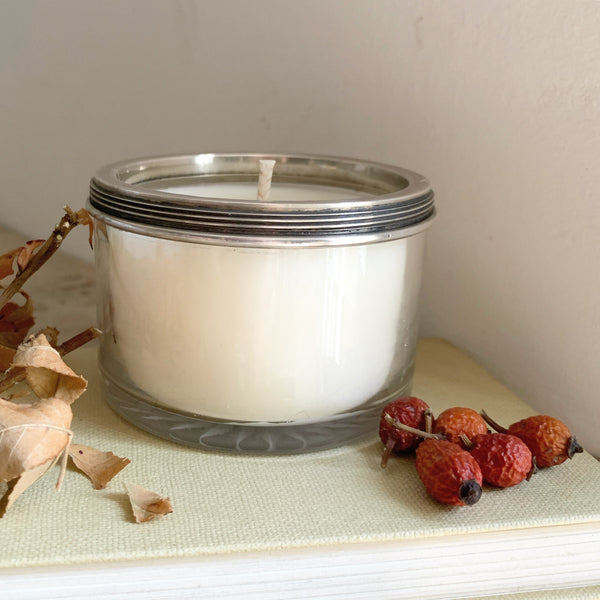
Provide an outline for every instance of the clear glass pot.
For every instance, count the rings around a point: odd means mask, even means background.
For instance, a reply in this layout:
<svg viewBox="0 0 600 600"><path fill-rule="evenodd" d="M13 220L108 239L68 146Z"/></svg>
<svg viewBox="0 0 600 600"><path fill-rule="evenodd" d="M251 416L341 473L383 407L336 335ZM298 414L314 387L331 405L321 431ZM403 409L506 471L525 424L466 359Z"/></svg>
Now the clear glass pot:
<svg viewBox="0 0 600 600"><path fill-rule="evenodd" d="M425 232L434 216L433 195L426 179L403 169L348 159L286 155L209 155L161 157L124 162L101 169L91 183L89 205L96 222L96 254L99 326L103 331L100 360L105 397L113 409L134 424L161 437L192 446L252 453L291 453L333 447L376 429L382 406L393 398L410 393L418 326L418 303ZM257 159L277 160L270 202L255 201Z"/></svg>

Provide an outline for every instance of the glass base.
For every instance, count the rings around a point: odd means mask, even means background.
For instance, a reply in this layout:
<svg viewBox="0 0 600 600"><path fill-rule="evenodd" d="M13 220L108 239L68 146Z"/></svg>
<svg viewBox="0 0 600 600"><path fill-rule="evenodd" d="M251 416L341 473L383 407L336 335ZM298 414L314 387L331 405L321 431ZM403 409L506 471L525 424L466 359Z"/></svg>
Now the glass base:
<svg viewBox="0 0 600 600"><path fill-rule="evenodd" d="M128 422L154 435L186 446L244 454L291 454L323 450L340 446L377 431L382 408L391 398L385 398L368 408L341 415L335 415L330 419L311 422L271 423L239 423L214 420L179 413L145 402L103 376L104 397L111 408ZM394 398L410 394L410 382L394 394Z"/></svg>

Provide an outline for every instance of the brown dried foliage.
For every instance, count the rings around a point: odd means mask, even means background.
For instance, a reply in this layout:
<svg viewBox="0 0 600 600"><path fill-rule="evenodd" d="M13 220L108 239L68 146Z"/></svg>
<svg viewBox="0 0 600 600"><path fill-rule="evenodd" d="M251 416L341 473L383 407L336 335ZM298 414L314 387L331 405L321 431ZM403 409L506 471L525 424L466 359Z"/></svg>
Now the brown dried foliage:
<svg viewBox="0 0 600 600"><path fill-rule="evenodd" d="M164 498L152 491L146 489L141 486L129 483L126 487L136 523L141 523L150 521L164 516L174 511L169 498Z"/></svg>

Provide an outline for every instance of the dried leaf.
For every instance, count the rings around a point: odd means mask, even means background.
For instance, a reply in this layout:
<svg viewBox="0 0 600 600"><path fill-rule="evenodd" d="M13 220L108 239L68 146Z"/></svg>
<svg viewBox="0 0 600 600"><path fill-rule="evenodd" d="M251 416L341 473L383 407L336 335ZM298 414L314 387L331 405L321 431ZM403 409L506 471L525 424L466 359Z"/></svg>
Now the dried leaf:
<svg viewBox="0 0 600 600"><path fill-rule="evenodd" d="M5 512L21 493L47 470L41 467L53 464L62 454L63 460L57 488L61 485L66 465L67 452L72 436L70 429L72 418L71 403L85 390L87 382L72 371L62 360L58 352L49 345L45 336L41 334L30 338L16 349L13 365L24 370L31 388L40 398L36 403L19 404L0 398L0 482L8 482L8 491L0 502L0 507Z"/></svg>
<svg viewBox="0 0 600 600"><path fill-rule="evenodd" d="M78 211L79 218L79 222L83 225L87 225L90 233L88 239L89 245L90 243L90 248L94 249L94 221L88 212L85 208ZM81 211L85 211L85 215L79 213L83 212Z"/></svg>
<svg viewBox="0 0 600 600"><path fill-rule="evenodd" d="M0 295L0 309L4 306L22 287L27 280L57 251L70 231L80 224L88 225L90 232L90 245L92 241L93 227L93 221L90 215L84 208L76 212L65 205L65 213L48 238L38 250L32 253L31 248L23 246L0 257L0 276L5 277L13 272L13 261L15 257L22 255L19 267L19 273L8 285ZM38 241L34 241L31 246L35 245Z"/></svg>
<svg viewBox="0 0 600 600"><path fill-rule="evenodd" d="M13 263L16 257L19 253L23 247L19 247L8 252L0 256L0 280L14 273Z"/></svg>
<svg viewBox="0 0 600 600"><path fill-rule="evenodd" d="M25 397L29 396L31 394L30 390L26 389L23 389L16 392L8 394L4 397L5 400L12 401L18 400Z"/></svg>
<svg viewBox="0 0 600 600"><path fill-rule="evenodd" d="M59 331L56 327L47 326L38 332L38 334L43 334L46 338L48 342L51 346L55 347L58 341Z"/></svg>
<svg viewBox="0 0 600 600"><path fill-rule="evenodd" d="M26 268L34 253L37 248L45 243L45 240L41 239L42 240L32 240L27 242L25 246L21 247L19 252L17 256L17 264L19 272L21 272Z"/></svg>
<svg viewBox="0 0 600 600"><path fill-rule="evenodd" d="M123 469L131 462L128 458L119 457L111 452L104 452L87 446L76 444L72 444L69 450L69 454L75 465L79 469L90 479L93 485L94 489L104 489L111 480Z"/></svg>
<svg viewBox="0 0 600 600"><path fill-rule="evenodd" d="M141 523L156 519L173 512L172 506L169 498L164 498L153 492L135 484L127 484L126 487L136 522Z"/></svg>
<svg viewBox="0 0 600 600"><path fill-rule="evenodd" d="M76 224L81 225L87 225L89 229L89 244L92 249L93 247L93 242L94 222L91 216L87 210L83 208L74 213L69 207L65 207L65 211L73 213L73 220Z"/></svg>
<svg viewBox="0 0 600 600"><path fill-rule="evenodd" d="M23 285L56 251L72 228L80 224L88 225L91 245L93 232L93 220L85 209L75 212L65 206L65 214L47 240L32 240L22 246L0 256L0 280L14 274L16 267L18 274L4 287L0 285L0 371L11 370L0 382L0 389L4 390L25 379L39 399L36 403L23 404L0 398L0 482L8 483L6 492L0 500L0 518L23 492L40 477L62 456L61 469L57 484L59 489L65 473L69 447L72 437L70 426L72 419L71 403L85 391L88 381L74 373L62 360L60 350L65 353L76 346L68 339L59 350L54 348L57 343L58 331L48 327L40 334L25 339L34 323L32 303L28 295L20 291ZM91 330L76 340L80 345L96 336L96 330ZM110 478L125 466L112 463L112 475L105 472L104 477ZM19 291L26 302L22 305L10 301Z"/></svg>
<svg viewBox="0 0 600 600"><path fill-rule="evenodd" d="M14 355L16 351L16 348L11 348L0 344L0 371L5 372L10 366L12 362Z"/></svg>
<svg viewBox="0 0 600 600"><path fill-rule="evenodd" d="M51 460L31 470L25 472L20 476L12 480L8 484L8 488L2 498L0 498L0 518L2 518L20 495L47 472L54 464L56 460Z"/></svg>
<svg viewBox="0 0 600 600"><path fill-rule="evenodd" d="M44 399L35 403L19 404L0 398L0 482L7 482L28 471L60 456L68 445L71 437L70 427L72 419L72 411L69 404L59 399Z"/></svg>
<svg viewBox="0 0 600 600"><path fill-rule="evenodd" d="M30 240L25 245L14 249L0 256L0 280L14 273L15 258L19 272L20 272L26 267L35 251L38 247L44 243L44 240Z"/></svg>
<svg viewBox="0 0 600 600"><path fill-rule="evenodd" d="M83 394L87 387L87 381L73 372L63 361L58 351L49 344L45 335L41 334L29 338L19 346L12 363L14 367L25 367L26 379L33 392L40 398L53 398L70 404Z"/></svg>
<svg viewBox="0 0 600 600"><path fill-rule="evenodd" d="M27 332L26 332L20 340L17 337L13 338L18 340L14 345L9 341L5 339L3 332L0 331L0 372L5 372L11 367L17 347L23 340ZM52 346L55 348L58 340L59 331L53 327L45 327L40 333L44 334ZM21 368L19 367L15 367L15 371Z"/></svg>
<svg viewBox="0 0 600 600"><path fill-rule="evenodd" d="M33 305L28 294L20 292L25 299L25 303L21 305L11 302L8 303L0 309L0 344L9 347L16 348L24 340L34 323L33 312Z"/></svg>
<svg viewBox="0 0 600 600"><path fill-rule="evenodd" d="M76 349L102 334L98 329L91 327L63 342L60 346L56 346L59 331L52 327L47 327L40 332L46 336L50 343L58 352L62 356ZM26 368L13 365L10 367L10 371L4 378L0 380L0 393L4 392L19 383L25 380Z"/></svg>

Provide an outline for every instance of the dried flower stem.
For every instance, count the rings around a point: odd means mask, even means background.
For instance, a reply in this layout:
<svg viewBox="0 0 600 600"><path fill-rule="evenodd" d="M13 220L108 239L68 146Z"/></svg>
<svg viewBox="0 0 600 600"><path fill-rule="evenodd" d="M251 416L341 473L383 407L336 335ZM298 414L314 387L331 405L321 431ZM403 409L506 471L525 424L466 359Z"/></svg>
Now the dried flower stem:
<svg viewBox="0 0 600 600"><path fill-rule="evenodd" d="M76 349L101 335L101 331L95 327L91 327L70 338L55 348L62 357ZM13 368L0 383L0 393L4 392L18 383L22 382L25 378L25 372L24 368Z"/></svg>
<svg viewBox="0 0 600 600"><path fill-rule="evenodd" d="M429 433L412 427L404 424L397 419L395 419L388 414L386 414L385 419L391 426L424 438L428 438L442 440L446 440L445 436L438 434Z"/></svg>
<svg viewBox="0 0 600 600"><path fill-rule="evenodd" d="M66 213L55 227L52 233L44 243L35 252L27 265L11 282L3 291L0 297L0 311L10 300L21 288L28 279L58 250L64 239L73 228L80 224L90 224L91 220L87 211L81 210L76 212L67 206L64 209Z"/></svg>
<svg viewBox="0 0 600 600"><path fill-rule="evenodd" d="M55 348L62 357L63 356L98 337L103 333L95 327L91 327L70 338Z"/></svg>

